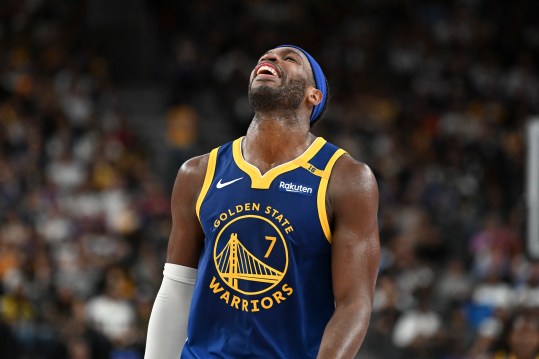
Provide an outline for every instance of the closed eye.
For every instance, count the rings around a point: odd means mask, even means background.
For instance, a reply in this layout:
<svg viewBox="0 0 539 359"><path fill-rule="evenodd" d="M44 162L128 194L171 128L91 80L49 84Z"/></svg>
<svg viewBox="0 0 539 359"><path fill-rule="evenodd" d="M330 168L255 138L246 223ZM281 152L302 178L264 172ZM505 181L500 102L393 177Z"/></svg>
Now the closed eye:
<svg viewBox="0 0 539 359"><path fill-rule="evenodd" d="M288 61L292 61L296 63L298 63L298 60L290 56L287 56L283 58L285 59L283 60Z"/></svg>

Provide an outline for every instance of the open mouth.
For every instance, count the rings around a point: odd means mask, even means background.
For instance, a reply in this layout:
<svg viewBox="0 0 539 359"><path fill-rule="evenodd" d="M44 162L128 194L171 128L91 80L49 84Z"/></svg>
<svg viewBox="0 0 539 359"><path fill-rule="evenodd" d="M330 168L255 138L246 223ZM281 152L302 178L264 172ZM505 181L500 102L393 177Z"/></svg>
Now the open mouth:
<svg viewBox="0 0 539 359"><path fill-rule="evenodd" d="M256 67L255 72L256 77L260 76L260 75L276 77L281 77L278 70L274 65L267 63L264 63L260 64Z"/></svg>

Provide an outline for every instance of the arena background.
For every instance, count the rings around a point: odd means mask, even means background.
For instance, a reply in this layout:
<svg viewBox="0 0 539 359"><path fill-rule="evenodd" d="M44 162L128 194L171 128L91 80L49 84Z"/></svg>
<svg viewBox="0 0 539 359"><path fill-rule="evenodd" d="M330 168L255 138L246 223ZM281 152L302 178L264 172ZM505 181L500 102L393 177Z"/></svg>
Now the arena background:
<svg viewBox="0 0 539 359"><path fill-rule="evenodd" d="M261 53L281 43L293 43L308 49L324 67L331 90L330 108L314 132L347 149L354 157L371 165L380 186L380 231L382 258L370 329L358 358L441 359L487 358L513 344L509 339L516 318L535 319L536 334L539 305L539 266L526 254L526 132L528 119L538 114L539 100L539 3L535 1L472 0L454 1L344 0L291 2L270 0L243 1L129 0L1 0L0 13L0 358L142 359L149 313L161 280L170 223L169 196L176 172L184 160L244 134L252 115L247 102L247 77Z"/></svg>

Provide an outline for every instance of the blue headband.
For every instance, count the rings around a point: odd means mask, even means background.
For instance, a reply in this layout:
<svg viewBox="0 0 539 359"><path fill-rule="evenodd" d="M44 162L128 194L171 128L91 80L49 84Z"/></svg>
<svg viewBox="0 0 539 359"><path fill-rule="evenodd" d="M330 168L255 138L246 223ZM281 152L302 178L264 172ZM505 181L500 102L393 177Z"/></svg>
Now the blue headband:
<svg viewBox="0 0 539 359"><path fill-rule="evenodd" d="M294 48L299 50L306 56L310 63L314 78L316 87L318 89L322 92L322 100L319 104L314 106L313 110L310 117L310 121L313 122L317 120L322 113L326 103L327 97L327 92L328 92L326 79L322 70L320 66L312 56L300 47L293 45L281 45L277 48L284 47L289 47Z"/></svg>

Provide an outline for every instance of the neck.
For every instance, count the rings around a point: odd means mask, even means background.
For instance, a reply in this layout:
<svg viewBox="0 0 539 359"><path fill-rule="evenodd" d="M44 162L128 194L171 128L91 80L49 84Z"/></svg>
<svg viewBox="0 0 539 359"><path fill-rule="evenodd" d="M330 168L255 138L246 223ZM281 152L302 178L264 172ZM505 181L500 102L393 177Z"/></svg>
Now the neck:
<svg viewBox="0 0 539 359"><path fill-rule="evenodd" d="M262 174L277 166L290 161L300 156L309 147L316 137L310 131L310 127L308 121L302 121L296 117L292 118L274 118L270 119L260 115L256 114L249 127L242 146L244 159L259 169Z"/></svg>

